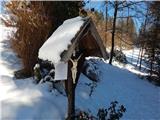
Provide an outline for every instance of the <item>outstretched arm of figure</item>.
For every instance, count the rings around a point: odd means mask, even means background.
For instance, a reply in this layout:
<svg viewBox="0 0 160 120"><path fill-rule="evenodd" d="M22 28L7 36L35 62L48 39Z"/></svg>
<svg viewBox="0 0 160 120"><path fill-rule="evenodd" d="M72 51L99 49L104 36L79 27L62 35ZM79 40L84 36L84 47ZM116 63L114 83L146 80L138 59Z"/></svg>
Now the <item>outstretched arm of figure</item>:
<svg viewBox="0 0 160 120"><path fill-rule="evenodd" d="M72 62L72 65L74 61L70 58L69 60Z"/></svg>
<svg viewBox="0 0 160 120"><path fill-rule="evenodd" d="M83 54L83 53L78 57L77 61L80 59Z"/></svg>
<svg viewBox="0 0 160 120"><path fill-rule="evenodd" d="M83 53L76 59L74 60L70 59L72 58L68 59L72 62L73 65L74 62L78 62L78 61L81 57Z"/></svg>

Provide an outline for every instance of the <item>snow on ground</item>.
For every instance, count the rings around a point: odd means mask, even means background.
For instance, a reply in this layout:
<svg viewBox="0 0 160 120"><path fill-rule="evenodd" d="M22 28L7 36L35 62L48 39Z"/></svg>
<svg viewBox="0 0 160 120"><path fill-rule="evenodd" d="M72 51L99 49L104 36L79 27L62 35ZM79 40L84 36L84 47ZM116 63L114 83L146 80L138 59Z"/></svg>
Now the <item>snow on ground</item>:
<svg viewBox="0 0 160 120"><path fill-rule="evenodd" d="M39 51L39 58L44 59L42 60L47 60L51 61L56 64L60 62L60 57L61 59L60 55L63 51L68 49L68 45L72 44L71 43L71 41L75 36L80 29L84 22L82 17L79 16L71 19L69 19L64 21L62 25L57 28L57 29L48 39L42 46Z"/></svg>
<svg viewBox="0 0 160 120"><path fill-rule="evenodd" d="M0 57L0 66L1 64L0 71L0 75L7 75L12 76L12 70L16 69L14 68L19 68L20 66L20 62L15 55L14 55L12 50L10 49L9 40L6 39L6 37L9 37L12 33L10 32L11 30L12 29L12 31L16 31L15 30L14 28L9 28L3 27L5 26L0 25L0 54L1 52ZM8 58L10 57L13 59Z"/></svg>
<svg viewBox="0 0 160 120"><path fill-rule="evenodd" d="M1 36L0 39L0 53L1 51L0 64L1 71L0 76L0 92L1 90L0 99L0 120L43 120L56 119L54 120L64 119L66 111L66 97L63 96L56 92L53 93L49 92L49 88L47 84L39 85L37 85L33 84L33 79L31 78L26 79L22 80L15 80L13 77L13 71L20 68L21 67L20 62L9 46L9 42L6 37L6 35L10 33L10 29L9 28L5 28L1 26L0 29Z"/></svg>
<svg viewBox="0 0 160 120"><path fill-rule="evenodd" d="M116 61L113 62L113 65L119 67L119 68L128 70L133 73L141 76L147 76L148 74L147 69L148 71L148 67L145 66L147 66L145 62L142 60L141 70L139 70L139 61L137 66L137 62L140 49L139 48L135 48L131 50L123 50L123 53L126 55L128 63L127 64L123 64Z"/></svg>
<svg viewBox="0 0 160 120"><path fill-rule="evenodd" d="M94 91L90 97L89 95L90 91L90 87L85 84L88 83L92 83L82 73L76 91L76 107L86 111L89 111L95 115L96 115L97 109L101 107L108 107L111 101L117 100L121 104L122 104L126 107L127 111L124 115L123 119L128 120L158 120L160 117L160 88L155 86L148 82L139 78L136 74L134 74L130 71L128 71L126 66L120 66L118 67L112 66L102 61L97 62L99 68L101 72L100 82L97 83L97 87L95 87ZM9 28L0 27L0 33L2 33L0 39L0 50L1 54L0 61L0 67L1 71L0 76L0 92L1 90L0 99L0 120L51 120L49 119L58 120L62 120L65 118L67 111L67 98L60 94L56 92L49 92L49 88L48 84L43 84L35 85L32 78L22 80L18 80L14 79L13 75L13 71L21 67L20 61L12 51L9 47L9 41L5 38L6 34L9 34ZM131 65L133 70L135 68Z"/></svg>
<svg viewBox="0 0 160 120"><path fill-rule="evenodd" d="M115 101L116 100L121 104L122 104L126 107L127 111L124 115L123 119L136 120L142 119L149 120L158 120L160 117L160 88L157 87L144 80L139 79L138 76L137 76L132 73L127 71L127 70L112 66L108 64L104 64L104 62L99 62L98 66L101 71L102 71L101 75L101 79L100 83L98 83L91 97L88 96L90 89L84 84L89 82L85 76L81 75L81 80L78 85L77 92L76 105L82 109L86 109L85 110L89 109L90 110L96 115L97 109L101 107L106 107L107 109L111 101Z"/></svg>
<svg viewBox="0 0 160 120"><path fill-rule="evenodd" d="M17 81L11 82L14 81L10 78L2 77L1 79L6 81L0 83L2 87L1 89L4 90L5 93L1 97L1 114L2 120L45 120L56 119L54 120L64 119L66 110L66 98L58 93L51 93L49 92L47 84L40 85L36 86L35 85L31 79L27 79L23 81Z"/></svg>

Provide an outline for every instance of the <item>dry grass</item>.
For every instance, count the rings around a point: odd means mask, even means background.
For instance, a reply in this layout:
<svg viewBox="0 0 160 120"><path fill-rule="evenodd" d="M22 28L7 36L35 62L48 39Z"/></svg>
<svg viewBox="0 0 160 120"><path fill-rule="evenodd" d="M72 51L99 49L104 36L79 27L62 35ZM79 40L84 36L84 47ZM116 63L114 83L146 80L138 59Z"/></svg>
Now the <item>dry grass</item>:
<svg viewBox="0 0 160 120"><path fill-rule="evenodd" d="M14 21L9 21L12 23L16 23L16 25L15 25L17 29L16 33L14 35L11 40L12 46L12 47L18 55L22 60L24 67L24 69L27 75L30 74L31 76L32 72L32 69L35 64L37 60L38 52L39 49L47 38L51 29L51 19L45 15L45 9L42 3L38 1L35 8L34 4L30 5L25 5L21 7L19 6L20 2L15 1L11 1L6 5L7 7L18 19Z"/></svg>

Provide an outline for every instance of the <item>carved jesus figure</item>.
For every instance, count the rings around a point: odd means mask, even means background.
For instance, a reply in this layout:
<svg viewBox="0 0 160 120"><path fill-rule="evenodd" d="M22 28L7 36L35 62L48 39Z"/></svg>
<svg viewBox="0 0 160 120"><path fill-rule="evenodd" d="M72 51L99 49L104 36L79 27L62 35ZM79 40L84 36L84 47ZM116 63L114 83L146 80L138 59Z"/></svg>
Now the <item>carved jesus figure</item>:
<svg viewBox="0 0 160 120"><path fill-rule="evenodd" d="M72 63L72 68L71 69L73 82L75 84L76 77L77 73L77 68L78 62L81 56L82 56L81 54L78 58L73 60L71 58L70 60Z"/></svg>

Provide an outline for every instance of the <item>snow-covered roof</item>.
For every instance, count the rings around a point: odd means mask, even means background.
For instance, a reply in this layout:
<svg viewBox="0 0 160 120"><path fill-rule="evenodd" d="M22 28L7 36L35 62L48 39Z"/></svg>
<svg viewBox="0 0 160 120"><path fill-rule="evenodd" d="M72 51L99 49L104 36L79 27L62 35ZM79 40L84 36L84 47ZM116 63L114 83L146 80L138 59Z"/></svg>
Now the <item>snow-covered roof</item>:
<svg viewBox="0 0 160 120"><path fill-rule="evenodd" d="M39 50L39 54L38 56L39 58L44 60L48 60L54 63L55 63L55 64L60 62L61 58L60 56L63 51L68 49L68 47L71 43L71 41L80 30L81 27L83 26L84 22L83 18L79 16L71 19L69 19L64 21L62 25L57 28L57 29L48 39L42 46Z"/></svg>

